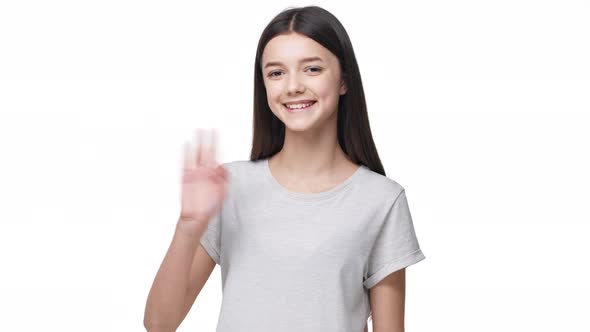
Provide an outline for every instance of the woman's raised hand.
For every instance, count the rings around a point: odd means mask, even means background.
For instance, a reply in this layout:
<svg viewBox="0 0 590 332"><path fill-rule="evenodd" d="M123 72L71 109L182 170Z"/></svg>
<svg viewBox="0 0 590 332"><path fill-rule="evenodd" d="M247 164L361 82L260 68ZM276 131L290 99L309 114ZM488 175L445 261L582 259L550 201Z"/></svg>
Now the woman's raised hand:
<svg viewBox="0 0 590 332"><path fill-rule="evenodd" d="M184 143L184 164L181 183L182 190L181 197L181 211L178 226L191 232L195 232L207 226L210 219L213 216L220 210L229 186L229 182L227 170L222 165L216 161L216 153L217 133L215 129L209 131L210 137L209 144L204 144L204 130L198 128L195 135L196 141L196 150L192 149L191 145L188 141Z"/></svg>

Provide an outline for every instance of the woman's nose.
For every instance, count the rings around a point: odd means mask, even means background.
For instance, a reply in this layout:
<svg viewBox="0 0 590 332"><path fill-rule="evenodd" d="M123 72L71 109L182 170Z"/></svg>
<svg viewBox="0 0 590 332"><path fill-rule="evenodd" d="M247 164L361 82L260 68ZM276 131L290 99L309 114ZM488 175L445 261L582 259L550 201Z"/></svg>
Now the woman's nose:
<svg viewBox="0 0 590 332"><path fill-rule="evenodd" d="M290 94L294 94L303 92L305 88L304 87L298 75L294 74L289 76L287 84L287 93Z"/></svg>

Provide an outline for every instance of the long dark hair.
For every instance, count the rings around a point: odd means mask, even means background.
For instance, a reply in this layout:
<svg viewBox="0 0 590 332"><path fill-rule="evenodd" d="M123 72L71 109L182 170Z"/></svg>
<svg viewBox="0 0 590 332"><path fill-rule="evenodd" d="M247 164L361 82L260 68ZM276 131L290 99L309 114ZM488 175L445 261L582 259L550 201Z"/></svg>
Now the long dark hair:
<svg viewBox="0 0 590 332"><path fill-rule="evenodd" d="M370 129L364 92L360 73L351 42L346 31L338 19L328 11L318 6L307 6L297 8L289 7L273 18L263 31L258 44L255 61L254 78L253 139L250 160L254 161L270 157L281 150L284 142L285 132L285 125L272 112L268 104L262 73L262 54L265 47L270 40L277 35L295 32L306 36L316 41L335 55L339 60L342 76L346 83L347 93L339 96L337 120L337 136L340 147L352 162L365 166L382 175L386 175L377 152Z"/></svg>

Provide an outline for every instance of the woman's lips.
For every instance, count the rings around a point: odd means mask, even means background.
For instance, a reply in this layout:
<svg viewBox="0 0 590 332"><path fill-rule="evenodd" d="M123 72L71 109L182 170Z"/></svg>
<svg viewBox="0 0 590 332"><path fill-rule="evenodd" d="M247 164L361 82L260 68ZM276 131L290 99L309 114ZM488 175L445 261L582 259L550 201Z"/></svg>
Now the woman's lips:
<svg viewBox="0 0 590 332"><path fill-rule="evenodd" d="M312 104L306 107L302 108L292 109L284 105L283 105L289 113L295 113L302 112L308 110L316 104L315 100Z"/></svg>

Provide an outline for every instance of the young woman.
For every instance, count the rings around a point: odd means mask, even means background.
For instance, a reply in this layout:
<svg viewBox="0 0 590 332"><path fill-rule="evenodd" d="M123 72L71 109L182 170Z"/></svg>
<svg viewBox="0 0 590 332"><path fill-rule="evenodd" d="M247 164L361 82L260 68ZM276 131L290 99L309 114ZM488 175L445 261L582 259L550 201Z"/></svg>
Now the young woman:
<svg viewBox="0 0 590 332"><path fill-rule="evenodd" d="M372 311L373 331L404 331L405 268L425 258L418 244L404 188L386 176L371 135L361 78L351 43L343 26L331 13L317 6L287 9L275 17L262 33L256 55L254 73L254 132L250 160L229 162L220 165L215 161L216 145L198 146L196 153L187 150L182 189L182 206L173 241L156 277L148 298L144 324L149 331L174 331L185 317L216 264L221 266L223 298L217 326L217 332L257 331L356 332L367 331L367 321ZM203 134L200 129L198 142L202 142Z"/></svg>

